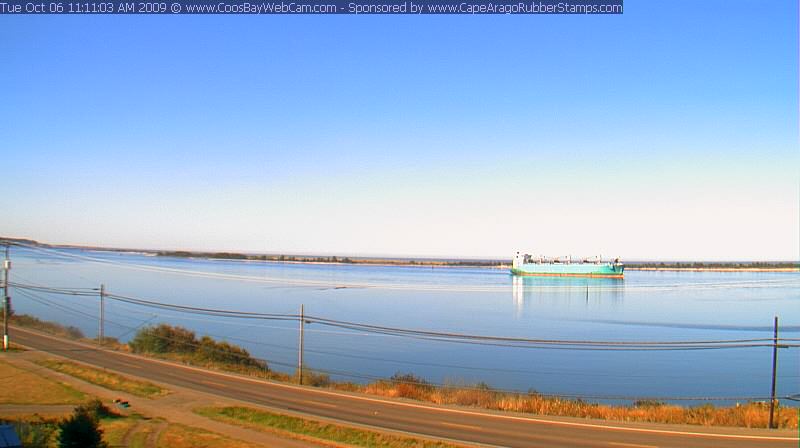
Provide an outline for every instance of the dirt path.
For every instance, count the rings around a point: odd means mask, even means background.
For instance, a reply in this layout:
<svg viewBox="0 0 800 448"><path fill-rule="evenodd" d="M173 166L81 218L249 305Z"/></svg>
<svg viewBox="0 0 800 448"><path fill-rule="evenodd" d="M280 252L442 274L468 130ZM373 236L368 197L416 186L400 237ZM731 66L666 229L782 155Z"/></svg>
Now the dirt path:
<svg viewBox="0 0 800 448"><path fill-rule="evenodd" d="M158 439L161 434L167 427L168 423L164 421L161 421L154 424L152 430L148 435L145 446L148 448L157 448L158 444Z"/></svg>
<svg viewBox="0 0 800 448"><path fill-rule="evenodd" d="M131 426L128 430L123 437L121 442L121 446L126 447L131 446L131 442L134 435L141 430L144 425L141 420L137 420L135 425Z"/></svg>

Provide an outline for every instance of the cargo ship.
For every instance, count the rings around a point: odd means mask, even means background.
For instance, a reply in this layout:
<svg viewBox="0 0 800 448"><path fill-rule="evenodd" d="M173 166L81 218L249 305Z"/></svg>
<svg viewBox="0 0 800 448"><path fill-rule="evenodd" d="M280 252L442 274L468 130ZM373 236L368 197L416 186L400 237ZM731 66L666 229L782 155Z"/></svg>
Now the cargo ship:
<svg viewBox="0 0 800 448"><path fill-rule="evenodd" d="M554 257L534 256L517 252L512 261L511 273L515 275L542 276L592 277L605 278L623 278L624 266L618 258L612 261L603 262L600 256L584 259L574 262L570 256L564 257Z"/></svg>

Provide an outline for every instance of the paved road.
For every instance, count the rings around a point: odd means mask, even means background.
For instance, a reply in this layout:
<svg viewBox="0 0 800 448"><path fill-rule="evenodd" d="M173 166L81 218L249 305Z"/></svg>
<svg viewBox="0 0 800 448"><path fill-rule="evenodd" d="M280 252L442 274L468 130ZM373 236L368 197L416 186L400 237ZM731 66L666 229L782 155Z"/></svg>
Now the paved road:
<svg viewBox="0 0 800 448"><path fill-rule="evenodd" d="M735 428L707 428L692 426L637 424L566 418L541 417L512 413L496 413L463 408L436 406L413 402L390 400L358 394L350 394L271 382L199 369L112 351L98 350L89 345L64 340L15 327L12 335L15 343L67 357L79 361L148 379L277 409L378 428L414 433L428 437L507 447L641 447L798 447L797 433L788 431L751 430Z"/></svg>

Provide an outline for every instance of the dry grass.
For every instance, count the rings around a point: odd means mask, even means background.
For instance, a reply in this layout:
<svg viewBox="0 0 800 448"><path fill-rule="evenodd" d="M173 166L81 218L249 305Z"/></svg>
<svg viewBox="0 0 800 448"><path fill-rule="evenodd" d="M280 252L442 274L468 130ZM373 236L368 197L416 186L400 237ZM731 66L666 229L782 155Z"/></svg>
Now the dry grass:
<svg viewBox="0 0 800 448"><path fill-rule="evenodd" d="M228 438L218 434L203 430L178 424L170 424L160 435L157 444L157 448L215 448L219 447L234 448L259 448L260 446Z"/></svg>
<svg viewBox="0 0 800 448"><path fill-rule="evenodd" d="M101 420L100 428L103 430L103 439L111 446L122 446L126 435L137 425L140 419L137 415L132 417L125 418L105 419Z"/></svg>
<svg viewBox="0 0 800 448"><path fill-rule="evenodd" d="M10 319L11 324L29 328L54 335L74 340L78 340L84 337L83 333L76 327L67 326L54 322L41 320L33 316L22 314L13 314Z"/></svg>
<svg viewBox="0 0 800 448"><path fill-rule="evenodd" d="M148 437L150 437L150 434L156 431L155 425L149 424L139 426L132 435L128 438L128 448L146 448L147 446Z"/></svg>
<svg viewBox="0 0 800 448"><path fill-rule="evenodd" d="M320 439L350 446L377 448L454 448L458 446L453 444L404 436L398 436L360 429L283 415L245 407L211 407L194 410L199 414L221 422L230 423L253 429L281 434Z"/></svg>
<svg viewBox="0 0 800 448"><path fill-rule="evenodd" d="M261 369L255 367L202 360L191 354L177 353L137 353L137 355L142 356L170 361L201 368L239 374L257 378L288 382L293 378L289 375L284 373ZM127 352L131 351L127 345L120 344L120 346L114 349Z"/></svg>
<svg viewBox="0 0 800 448"><path fill-rule="evenodd" d="M42 377L35 372L16 367L6 362L0 361L0 402L7 404L40 404L44 405L59 404L77 404L83 402L86 398L84 394L65 384Z"/></svg>
<svg viewBox="0 0 800 448"><path fill-rule="evenodd" d="M259 448L259 446L231 439L224 436L197 428L176 424L165 424L164 420L158 419L146 419L138 415L134 415L130 417L113 419L104 419L101 423L101 428L104 432L104 439L110 447L119 446L126 446L130 448L145 448L149 437L158 431L160 426L166 426L158 436L156 447L173 448L187 448L220 447L243 448Z"/></svg>
<svg viewBox="0 0 800 448"><path fill-rule="evenodd" d="M485 386L476 388L460 387L435 387L423 384L412 384L389 381L380 381L361 387L361 392L387 397L411 399L439 404L469 406L487 409L528 413L544 415L566 416L612 420L675 424L689 424L707 426L728 426L754 428L766 428L769 420L769 405L762 403L748 403L727 407L717 407L710 404L690 407L658 403L646 403L630 406L615 406L590 403L579 400L562 399L542 396L537 394L516 394L493 391ZM798 408L778 406L775 413L775 419L779 428L798 429Z"/></svg>
<svg viewBox="0 0 800 448"><path fill-rule="evenodd" d="M109 389L130 393L137 396L148 398L157 398L169 394L169 390L160 387L152 383L133 379L111 372L82 365L68 361L52 360L42 360L35 362L42 366L86 381Z"/></svg>

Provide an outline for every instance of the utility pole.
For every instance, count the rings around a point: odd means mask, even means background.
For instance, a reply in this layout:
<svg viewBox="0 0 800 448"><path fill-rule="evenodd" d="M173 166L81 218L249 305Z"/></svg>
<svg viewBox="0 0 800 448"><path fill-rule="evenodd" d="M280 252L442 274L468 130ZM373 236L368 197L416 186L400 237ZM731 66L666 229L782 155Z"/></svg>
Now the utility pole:
<svg viewBox="0 0 800 448"><path fill-rule="evenodd" d="M774 411L776 399L776 373L777 363L778 341L778 317L775 315L774 322L773 353L772 364L772 372L771 395L770 405L769 422L769 427L771 430L774 426Z"/></svg>
<svg viewBox="0 0 800 448"><path fill-rule="evenodd" d="M8 293L9 271L11 266L11 262L9 258L9 245L6 241L5 258L3 265L4 278L3 281L3 299L2 303L3 307L3 350L6 351L9 349L9 331L8 322L10 311L9 306L10 298Z"/></svg>
<svg viewBox="0 0 800 448"><path fill-rule="evenodd" d="M104 342L104 307L105 289L105 285L101 283L100 287L99 306L100 306L99 313L99 320L98 341L101 346Z"/></svg>
<svg viewBox="0 0 800 448"><path fill-rule="evenodd" d="M299 342L298 368L298 383L302 386L303 378L303 356L304 334L304 305L301 303L300 312Z"/></svg>

